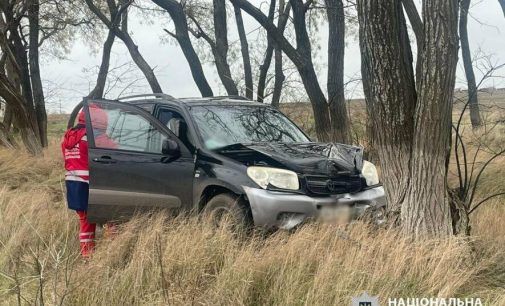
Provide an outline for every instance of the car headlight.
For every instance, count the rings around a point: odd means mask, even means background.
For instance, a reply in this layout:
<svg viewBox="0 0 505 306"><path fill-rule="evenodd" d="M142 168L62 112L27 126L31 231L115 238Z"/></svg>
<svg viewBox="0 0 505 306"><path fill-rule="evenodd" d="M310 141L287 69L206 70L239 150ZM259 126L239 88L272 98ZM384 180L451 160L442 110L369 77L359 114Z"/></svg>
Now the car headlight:
<svg viewBox="0 0 505 306"><path fill-rule="evenodd" d="M368 186L371 186L379 184L379 179L377 170L374 164L370 162L366 161L363 161L362 175L363 175L365 179Z"/></svg>
<svg viewBox="0 0 505 306"><path fill-rule="evenodd" d="M247 173L250 178L262 188L266 189L269 184L280 189L297 190L299 189L299 183L298 176L295 172L288 170L275 168L251 166L247 168Z"/></svg>

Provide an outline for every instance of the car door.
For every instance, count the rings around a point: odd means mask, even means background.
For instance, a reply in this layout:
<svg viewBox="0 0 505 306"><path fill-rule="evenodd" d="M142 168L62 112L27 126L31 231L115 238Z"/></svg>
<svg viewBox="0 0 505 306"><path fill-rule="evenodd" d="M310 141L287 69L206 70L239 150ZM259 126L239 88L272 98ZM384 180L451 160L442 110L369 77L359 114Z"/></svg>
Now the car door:
<svg viewBox="0 0 505 306"><path fill-rule="evenodd" d="M86 116L86 122L89 150L90 187L88 213L89 221L101 223L108 221L127 219L136 213L162 209L179 209L191 206L194 165L192 154L174 135L147 112L135 106L115 101L97 100L85 100L83 106ZM162 146L165 139L173 140L178 144L180 153L175 156L169 156L162 153Z"/></svg>

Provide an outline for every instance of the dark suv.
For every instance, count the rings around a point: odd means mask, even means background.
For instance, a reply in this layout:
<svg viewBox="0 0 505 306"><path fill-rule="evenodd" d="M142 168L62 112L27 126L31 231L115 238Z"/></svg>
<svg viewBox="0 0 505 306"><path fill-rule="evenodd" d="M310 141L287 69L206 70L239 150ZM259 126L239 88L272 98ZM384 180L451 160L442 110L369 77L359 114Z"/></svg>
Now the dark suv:
<svg viewBox="0 0 505 306"><path fill-rule="evenodd" d="M160 208L181 211L203 212L215 217L226 215L238 220L269 228L291 229L309 218L316 217L350 220L369 214L380 219L385 202L384 190L379 181L375 166L362 158L362 148L341 144L313 143L295 124L274 108L239 97L186 98L178 99L162 94L125 97L115 101L88 99L75 108L69 121L69 127L74 124L77 113L82 107L85 113L89 148L90 179L89 220L100 223L127 218L136 213Z"/></svg>

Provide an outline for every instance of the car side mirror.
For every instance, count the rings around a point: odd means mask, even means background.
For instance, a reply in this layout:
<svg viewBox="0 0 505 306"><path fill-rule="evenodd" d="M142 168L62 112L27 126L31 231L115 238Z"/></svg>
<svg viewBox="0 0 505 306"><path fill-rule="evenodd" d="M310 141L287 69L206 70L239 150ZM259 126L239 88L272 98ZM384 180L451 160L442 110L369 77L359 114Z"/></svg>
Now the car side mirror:
<svg viewBox="0 0 505 306"><path fill-rule="evenodd" d="M180 155L180 148L177 142L171 139L164 139L162 143L162 154L174 157L176 157Z"/></svg>

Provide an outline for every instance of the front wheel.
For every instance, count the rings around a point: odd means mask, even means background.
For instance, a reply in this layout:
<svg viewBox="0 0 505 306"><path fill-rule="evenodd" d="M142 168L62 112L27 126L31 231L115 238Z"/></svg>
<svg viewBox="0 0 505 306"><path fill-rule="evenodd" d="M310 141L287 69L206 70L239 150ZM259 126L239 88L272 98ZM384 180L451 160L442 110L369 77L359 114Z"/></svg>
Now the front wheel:
<svg viewBox="0 0 505 306"><path fill-rule="evenodd" d="M220 227L230 226L233 231L248 229L252 224L252 218L248 204L244 199L234 194L224 193L216 196L211 199L204 208L203 215L209 218L215 226Z"/></svg>

